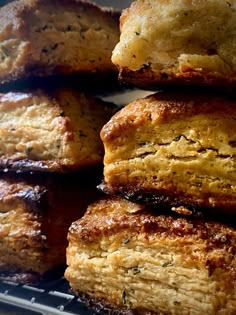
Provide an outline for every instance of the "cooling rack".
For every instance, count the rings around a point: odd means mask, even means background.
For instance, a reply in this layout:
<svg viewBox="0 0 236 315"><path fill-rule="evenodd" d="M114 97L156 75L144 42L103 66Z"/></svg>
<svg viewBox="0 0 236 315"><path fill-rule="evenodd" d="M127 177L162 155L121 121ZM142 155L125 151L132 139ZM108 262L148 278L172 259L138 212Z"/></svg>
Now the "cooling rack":
<svg viewBox="0 0 236 315"><path fill-rule="evenodd" d="M68 282L63 278L55 281L41 284L37 286L25 285L6 281L0 282L0 302L20 308L26 310L33 311L33 314L54 315L70 315L74 314L79 315L92 315L95 313L86 308L86 307L79 299L70 292Z"/></svg>

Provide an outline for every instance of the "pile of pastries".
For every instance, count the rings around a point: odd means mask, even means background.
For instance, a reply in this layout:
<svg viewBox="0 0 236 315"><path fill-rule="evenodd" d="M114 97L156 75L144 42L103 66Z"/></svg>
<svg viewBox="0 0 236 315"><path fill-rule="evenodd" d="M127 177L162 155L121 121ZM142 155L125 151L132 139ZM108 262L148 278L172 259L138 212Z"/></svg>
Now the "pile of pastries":
<svg viewBox="0 0 236 315"><path fill-rule="evenodd" d="M98 186L105 196L89 205L85 215L70 226L68 236L67 265L65 276L74 292L90 307L102 314L228 315L236 314L236 151L236 114L235 81L236 65L235 0L201 0L195 1L175 0L137 0L122 12L120 20L121 36L112 54L112 61L119 71L119 81L154 91L147 97L134 100L116 113L103 127L100 134L105 149L103 182Z"/></svg>
<svg viewBox="0 0 236 315"><path fill-rule="evenodd" d="M231 315L236 314L236 130L236 34L236 0L136 0L123 13L82 0L15 0L0 8L0 243L0 279L28 283L35 283L63 274L74 293L92 309L100 314ZM151 92L148 96L134 100L122 108L95 97L96 90L119 82L123 86L139 87Z"/></svg>
<svg viewBox="0 0 236 315"><path fill-rule="evenodd" d="M49 1L39 0L15 0L0 8L0 180L0 254L0 279L28 283L35 283L64 274L66 262L67 233L71 223L83 215L88 205L100 195L96 187L100 183L102 176L104 149L99 134L102 127L114 113L116 109L115 105L100 100L90 95L101 80L105 83L117 78L117 70L111 61L111 53L119 37L119 12L106 8L102 8L90 2L73 0L66 2L62 0Z"/></svg>

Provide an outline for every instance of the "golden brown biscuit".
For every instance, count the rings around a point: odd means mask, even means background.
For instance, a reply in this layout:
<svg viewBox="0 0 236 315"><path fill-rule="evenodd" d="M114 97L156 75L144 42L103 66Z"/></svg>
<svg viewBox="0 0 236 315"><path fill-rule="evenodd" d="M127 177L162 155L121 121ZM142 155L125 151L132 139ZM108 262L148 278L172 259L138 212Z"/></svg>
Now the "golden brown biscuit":
<svg viewBox="0 0 236 315"><path fill-rule="evenodd" d="M102 164L104 150L99 134L102 127L108 120L114 111L114 107L109 104L70 89L59 89L48 92L41 90L26 93L19 92L0 94L0 168L45 171L69 171L79 169L88 166Z"/></svg>
<svg viewBox="0 0 236 315"><path fill-rule="evenodd" d="M40 77L55 74L86 73L92 73L107 74L116 70L110 59L112 51L119 38L119 13L98 6L88 1L70 0L69 1L61 0L50 1L44 0L17 0L5 6L0 9L0 83L32 76Z"/></svg>
<svg viewBox="0 0 236 315"><path fill-rule="evenodd" d="M151 210L123 199L110 198L98 201L88 207L87 211L83 217L71 225L68 236L69 244L67 251L67 268L65 274L66 279L70 282L71 288L89 302L104 315L108 308L112 309L109 314L122 314L122 310L127 314L205 315L234 315L236 311L236 246L236 228L219 223L195 218L188 218L159 215L154 215Z"/></svg>
<svg viewBox="0 0 236 315"><path fill-rule="evenodd" d="M130 8L123 11L121 18L121 35L120 40L113 52L112 61L120 70L120 78L125 81L137 85L150 88L160 84L192 84L212 86L223 86L227 87L236 85L236 62L235 58L236 48L235 28L236 14L235 10L236 0L189 1L183 0L163 0L159 1L139 0L133 2Z"/></svg>
<svg viewBox="0 0 236 315"><path fill-rule="evenodd" d="M98 197L98 193L95 187L97 179L94 174L77 174L71 175L52 175L48 176L38 175L15 177L1 174L0 187L0 279L7 280L34 283L39 281L48 277L54 277L59 275L58 270L65 265L65 252L67 244L66 237L68 229L72 222L83 215L88 205ZM64 272L62 268L60 275Z"/></svg>
<svg viewBox="0 0 236 315"><path fill-rule="evenodd" d="M210 211L222 211L235 213L236 197L236 100L230 99L225 96L214 96L210 94L202 94L158 93L142 99L137 99L114 115L101 131L101 137L105 147L104 170L104 181L103 190L111 194L118 194L137 201L152 203L162 203L175 207L184 205L191 208L198 207L206 208Z"/></svg>

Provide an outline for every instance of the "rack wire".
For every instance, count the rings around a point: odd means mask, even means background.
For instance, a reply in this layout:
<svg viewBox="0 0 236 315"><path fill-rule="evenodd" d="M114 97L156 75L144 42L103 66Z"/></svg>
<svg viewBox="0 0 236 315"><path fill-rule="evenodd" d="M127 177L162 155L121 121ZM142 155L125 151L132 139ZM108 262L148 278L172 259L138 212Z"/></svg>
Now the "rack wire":
<svg viewBox="0 0 236 315"><path fill-rule="evenodd" d="M79 315L91 315L95 313L90 310L74 295L70 292L68 283L63 277L61 279L51 282L41 284L37 286L26 285L5 281L0 282L0 302L10 305L18 307L22 309L29 310L39 314L48 315L70 315L74 314Z"/></svg>

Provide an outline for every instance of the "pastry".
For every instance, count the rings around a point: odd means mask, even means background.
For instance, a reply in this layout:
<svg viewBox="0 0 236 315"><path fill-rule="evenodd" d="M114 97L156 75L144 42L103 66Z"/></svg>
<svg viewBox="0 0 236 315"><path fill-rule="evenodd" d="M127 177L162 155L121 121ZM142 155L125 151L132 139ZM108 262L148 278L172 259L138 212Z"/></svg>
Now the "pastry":
<svg viewBox="0 0 236 315"><path fill-rule="evenodd" d="M102 129L101 134L105 149L104 166L104 183L99 187L108 193L119 195L134 201L151 204L165 204L174 208L184 206L193 210L197 208L211 212L235 213L236 199L236 126L235 122L236 112L236 100L228 96L207 94L179 93L164 93L160 92L132 102L113 116Z"/></svg>
<svg viewBox="0 0 236 315"><path fill-rule="evenodd" d="M92 74L105 75L116 72L116 68L111 61L111 54L113 49L119 38L119 17L120 13L107 8L103 8L95 4L88 1L71 0L67 1L63 0L45 1L47 0L16 0L4 6L0 10L0 83L8 82L14 80L30 77L43 77L56 74Z"/></svg>
<svg viewBox="0 0 236 315"><path fill-rule="evenodd" d="M56 277L62 276L65 267L66 251L67 242L66 237L69 227L73 221L81 217L84 213L88 205L98 197L98 192L95 186L99 176L94 174L76 174L71 175L52 175L48 176L40 174L34 174L30 176L22 175L1 174L0 187L0 279L14 281L24 283L38 283L39 281L52 279Z"/></svg>
<svg viewBox="0 0 236 315"><path fill-rule="evenodd" d="M236 65L235 54L236 50L235 27L236 15L235 8L236 0L212 0L208 1L164 0L159 1L149 0L139 0L133 2L130 7L123 11L120 22L121 33L120 40L113 52L112 61L120 69L120 79L129 83L146 88L153 88L163 84L199 85L211 87L231 87L236 85Z"/></svg>
<svg viewBox="0 0 236 315"><path fill-rule="evenodd" d="M40 90L29 92L11 92L0 95L0 169L6 169L26 171L47 171L52 172L56 171L61 172L76 170L86 167L101 164L103 159L103 145L99 135L100 130L114 112L114 106L71 89L62 89L54 90L50 89L50 91Z"/></svg>
<svg viewBox="0 0 236 315"><path fill-rule="evenodd" d="M235 257L236 232L235 227L212 221L206 221L199 217L183 217L170 215L156 214L149 208L121 199L111 197L93 203L82 218L72 223L68 236L69 244L67 250L67 268L64 276L70 283L71 288L90 306L102 314L128 314L197 315L201 314L210 315L234 315L236 311L236 261Z"/></svg>

